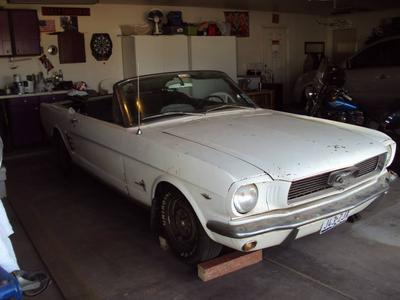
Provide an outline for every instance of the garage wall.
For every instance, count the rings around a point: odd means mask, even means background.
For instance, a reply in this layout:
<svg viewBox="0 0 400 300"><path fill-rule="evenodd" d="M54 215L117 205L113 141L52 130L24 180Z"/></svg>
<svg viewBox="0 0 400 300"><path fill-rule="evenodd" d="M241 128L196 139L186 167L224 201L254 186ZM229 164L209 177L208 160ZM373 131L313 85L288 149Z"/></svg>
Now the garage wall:
<svg viewBox="0 0 400 300"><path fill-rule="evenodd" d="M85 34L87 63L58 65L58 56L48 56L57 70L61 68L66 79L83 80L87 82L91 88L97 89L99 81L106 79L113 81L122 78L122 61L120 34L120 25L132 24L145 22L145 15L153 6L99 4L85 7L91 7L91 17L79 17L79 30ZM325 28L316 24L315 18L307 15L293 14L280 14L280 24L276 25L271 24L272 16L269 12L250 11L250 38L238 38L237 48L238 58L238 72L244 74L247 63L258 62L264 62L265 40L264 27L274 26L287 28L288 36L288 80L292 83L301 71L304 59L303 50L303 41L320 41L325 39L326 35ZM35 57L24 61L12 63L6 58L0 58L0 87L7 83L12 81L12 74L17 73L24 75L31 73L36 73L43 70L37 58ZM92 57L89 44L93 32L107 32L111 35L114 45L113 54L108 62L98 62ZM185 22L198 22L208 20L224 20L224 9L185 7L159 7L162 11L177 10L182 10ZM38 9L40 19L55 19L59 31L59 17L48 16L40 17L40 5L7 5L5 0L0 0L0 6L11 8L33 8ZM42 34L42 45L45 49L52 44L57 45L57 37L53 35Z"/></svg>

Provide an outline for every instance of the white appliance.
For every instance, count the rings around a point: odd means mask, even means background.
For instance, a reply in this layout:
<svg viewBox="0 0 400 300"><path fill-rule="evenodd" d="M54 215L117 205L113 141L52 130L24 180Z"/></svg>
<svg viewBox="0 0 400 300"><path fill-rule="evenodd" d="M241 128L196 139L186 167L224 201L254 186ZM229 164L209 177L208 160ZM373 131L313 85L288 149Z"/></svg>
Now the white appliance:
<svg viewBox="0 0 400 300"><path fill-rule="evenodd" d="M233 80L237 81L237 66L236 37L232 36L189 36L190 54L190 70L219 70L228 74Z"/></svg>
<svg viewBox="0 0 400 300"><path fill-rule="evenodd" d="M237 67L236 38L228 36L218 36L208 37L200 36L190 37L182 35L163 36L134 36L122 37L123 73L125 78L133 77L138 75L142 75L173 71L196 70L219 70L227 73L232 79L237 80Z"/></svg>

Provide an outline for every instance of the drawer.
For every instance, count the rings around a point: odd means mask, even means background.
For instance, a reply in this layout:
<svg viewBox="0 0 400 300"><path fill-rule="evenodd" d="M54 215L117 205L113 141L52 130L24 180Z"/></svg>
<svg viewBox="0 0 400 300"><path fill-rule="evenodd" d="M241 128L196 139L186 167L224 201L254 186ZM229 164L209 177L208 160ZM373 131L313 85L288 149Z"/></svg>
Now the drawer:
<svg viewBox="0 0 400 300"><path fill-rule="evenodd" d="M40 102L43 103L50 103L59 102L65 100L66 96L66 94L53 94L49 95L46 95L40 96Z"/></svg>
<svg viewBox="0 0 400 300"><path fill-rule="evenodd" d="M35 106L37 106L40 102L40 97L36 96L27 96L29 97L25 97L11 98L7 100L7 107L11 108L18 107Z"/></svg>

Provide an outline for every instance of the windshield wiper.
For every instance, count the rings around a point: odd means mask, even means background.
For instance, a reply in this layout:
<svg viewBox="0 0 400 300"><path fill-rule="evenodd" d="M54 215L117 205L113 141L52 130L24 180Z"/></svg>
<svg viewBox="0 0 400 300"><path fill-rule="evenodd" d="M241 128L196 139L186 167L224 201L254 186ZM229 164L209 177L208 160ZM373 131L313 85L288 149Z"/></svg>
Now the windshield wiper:
<svg viewBox="0 0 400 300"><path fill-rule="evenodd" d="M205 111L205 113L207 113L213 111L224 109L234 108L245 109L256 109L253 107L244 106L240 105L225 104L215 107L211 108Z"/></svg>
<svg viewBox="0 0 400 300"><path fill-rule="evenodd" d="M160 118L174 116L196 116L202 115L204 114L200 113L182 112L167 112L163 113L146 117L141 120L143 121L150 120Z"/></svg>

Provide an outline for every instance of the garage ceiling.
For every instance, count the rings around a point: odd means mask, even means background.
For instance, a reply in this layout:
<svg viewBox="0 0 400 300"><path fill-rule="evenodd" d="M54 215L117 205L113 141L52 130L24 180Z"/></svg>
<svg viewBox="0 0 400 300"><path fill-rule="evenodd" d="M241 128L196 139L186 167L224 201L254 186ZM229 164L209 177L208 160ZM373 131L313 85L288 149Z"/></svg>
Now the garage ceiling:
<svg viewBox="0 0 400 300"><path fill-rule="evenodd" d="M400 0L335 0L249 0L245 1L241 0L99 0L100 3L114 3L155 5L153 6L162 5L208 7L224 8L250 10L255 10L300 13L329 15L332 14L340 14L355 13L369 11L391 9L396 8L400 8Z"/></svg>

